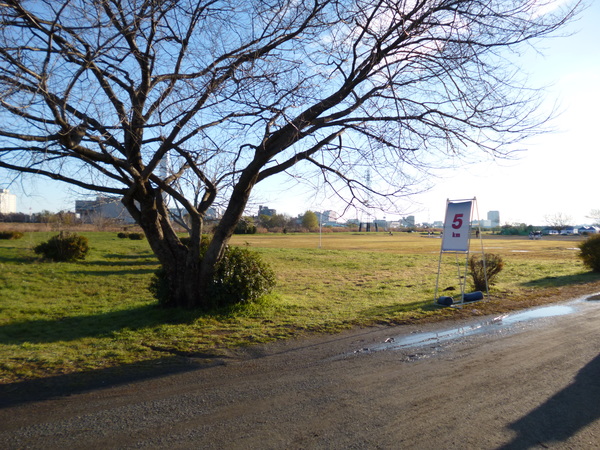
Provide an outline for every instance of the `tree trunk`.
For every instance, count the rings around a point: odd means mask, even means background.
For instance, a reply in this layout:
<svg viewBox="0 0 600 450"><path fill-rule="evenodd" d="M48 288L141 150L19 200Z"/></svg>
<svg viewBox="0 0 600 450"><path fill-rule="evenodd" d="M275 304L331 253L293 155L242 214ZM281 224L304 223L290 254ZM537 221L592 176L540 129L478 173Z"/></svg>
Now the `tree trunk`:
<svg viewBox="0 0 600 450"><path fill-rule="evenodd" d="M189 247L183 244L173 228L166 209L159 195L149 194L140 199L123 198L123 203L132 216L143 230L150 246L158 259L164 272L164 287L165 291L160 293L163 305L171 307L195 308L200 307L206 307L209 303L202 295L199 287L200 267L199 251L201 230L201 218L193 218Z"/></svg>
<svg viewBox="0 0 600 450"><path fill-rule="evenodd" d="M166 300L163 304L166 306L179 307L189 309L198 308L209 309L210 305L209 299L202 295L199 286L200 263L199 259L194 262L189 262L186 258L179 259L161 260L162 267L165 272L167 287L168 290Z"/></svg>
<svg viewBox="0 0 600 450"><path fill-rule="evenodd" d="M202 227L202 217L190 214L192 222L189 247L183 244L174 230L160 192L154 190L146 185L143 196L137 195L135 199L126 196L122 201L133 217L143 230L153 251L161 264L165 274L166 290L163 294L163 304L166 306L209 309L218 306L210 299L209 290L215 271L216 266L222 258L228 243L245 209L252 189L256 182L258 169L245 171L233 191L227 208L201 261L200 258L200 247Z"/></svg>
<svg viewBox="0 0 600 450"><path fill-rule="evenodd" d="M242 215L248 198L243 196L236 201L232 201L226 211L202 260L200 260L201 218L192 218L192 230L189 246L184 245L176 234L168 217L161 212L155 201L145 201L139 203L139 208L134 205L130 207L124 202L132 215L143 230L151 248L158 259L164 272L165 292L162 292L161 299L164 306L174 307L210 309L218 306L211 299L208 292L215 270L216 266L222 257L239 219Z"/></svg>

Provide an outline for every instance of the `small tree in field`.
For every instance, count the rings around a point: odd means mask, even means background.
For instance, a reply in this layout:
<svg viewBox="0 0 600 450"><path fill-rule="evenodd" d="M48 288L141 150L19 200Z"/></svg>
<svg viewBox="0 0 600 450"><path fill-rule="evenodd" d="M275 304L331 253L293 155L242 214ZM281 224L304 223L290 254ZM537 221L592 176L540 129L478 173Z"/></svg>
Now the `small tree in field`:
<svg viewBox="0 0 600 450"><path fill-rule="evenodd" d="M566 7L561 0L431 0L403 1L341 0L246 0L6 0L0 3L0 168L17 173L48 177L90 191L117 196L140 227L168 276L168 306L205 307L211 303L209 291L229 241L246 209L255 186L273 177L285 175L326 186L329 193L360 208L378 203L392 207L433 164L477 149L498 158L510 155L513 144L539 131L547 117L536 114L540 95L514 65L513 56L524 45L552 34L576 13L577 2ZM224 209L208 249L200 255L200 240L210 208ZM190 238L190 245L182 244L170 211L180 210ZM371 183L364 182L365 167L371 171Z"/></svg>
<svg viewBox="0 0 600 450"><path fill-rule="evenodd" d="M483 257L480 255L474 255L469 258L469 272L472 278L473 284L473 288L477 291L487 291L488 287L492 286L496 283L498 275L502 270L504 266L504 262L500 255L489 253Z"/></svg>
<svg viewBox="0 0 600 450"><path fill-rule="evenodd" d="M319 228L319 219L317 215L317 214L312 211L306 211L302 217L302 226L307 229L313 231L311 230L315 230Z"/></svg>

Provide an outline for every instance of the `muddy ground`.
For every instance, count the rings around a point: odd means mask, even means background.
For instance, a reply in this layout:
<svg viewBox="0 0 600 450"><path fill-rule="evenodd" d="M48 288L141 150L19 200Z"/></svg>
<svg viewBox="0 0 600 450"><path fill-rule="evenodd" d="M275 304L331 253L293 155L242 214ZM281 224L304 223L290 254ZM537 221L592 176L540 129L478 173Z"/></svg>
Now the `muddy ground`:
<svg viewBox="0 0 600 450"><path fill-rule="evenodd" d="M397 448L450 449L600 448L600 301L586 298L563 302L532 312L483 317L460 322L357 329L338 335L308 338L251 348L225 359L159 361L134 376L128 373L69 377L5 386L0 391L0 448L200 448L231 449Z"/></svg>

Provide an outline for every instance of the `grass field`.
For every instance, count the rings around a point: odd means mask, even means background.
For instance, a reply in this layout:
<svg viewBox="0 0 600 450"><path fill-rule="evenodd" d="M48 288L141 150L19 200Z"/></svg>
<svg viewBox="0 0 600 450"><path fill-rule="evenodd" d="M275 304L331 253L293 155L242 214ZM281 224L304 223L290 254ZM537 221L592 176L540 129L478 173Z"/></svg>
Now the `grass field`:
<svg viewBox="0 0 600 450"><path fill-rule="evenodd" d="M169 357L217 358L237 347L316 332L334 332L353 326L408 323L465 317L515 309L600 291L600 276L585 269L577 257L577 240L566 238L551 240L506 239L490 236L483 240L485 251L501 254L505 261L505 268L489 299L459 309L437 307L433 303L441 240L416 234L348 233L234 236L232 245L248 246L261 254L276 270L278 282L275 292L254 305L204 313L158 308L147 287L158 264L146 242L118 239L115 232L85 232L92 248L85 261L77 263L42 262L33 254L33 247L56 233L30 231L21 240L0 241L0 384L62 374L147 364ZM458 287L455 255L443 255L440 288ZM473 240L473 252L481 252L480 240Z"/></svg>

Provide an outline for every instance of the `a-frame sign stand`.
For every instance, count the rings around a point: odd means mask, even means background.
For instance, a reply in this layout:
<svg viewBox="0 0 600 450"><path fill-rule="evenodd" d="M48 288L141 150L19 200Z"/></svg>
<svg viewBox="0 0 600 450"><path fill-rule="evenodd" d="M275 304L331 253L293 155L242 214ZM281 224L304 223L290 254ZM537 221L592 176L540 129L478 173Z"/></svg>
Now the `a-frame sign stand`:
<svg viewBox="0 0 600 450"><path fill-rule="evenodd" d="M446 306L461 305L465 303L483 299L483 293L473 293L467 294L465 291L467 279L471 236L472 232L473 213L477 211L477 220L476 235L480 240L484 273L487 273L485 269L485 258L481 234L479 216L477 209L476 198L460 200L447 200L445 220L443 230L442 243L439 258L435 291L434 302ZM440 276L442 265L443 254L455 254L457 273L461 296L457 299L444 296L438 298ZM464 256L464 265L460 260L460 256ZM486 280L486 297L488 294L488 285Z"/></svg>

